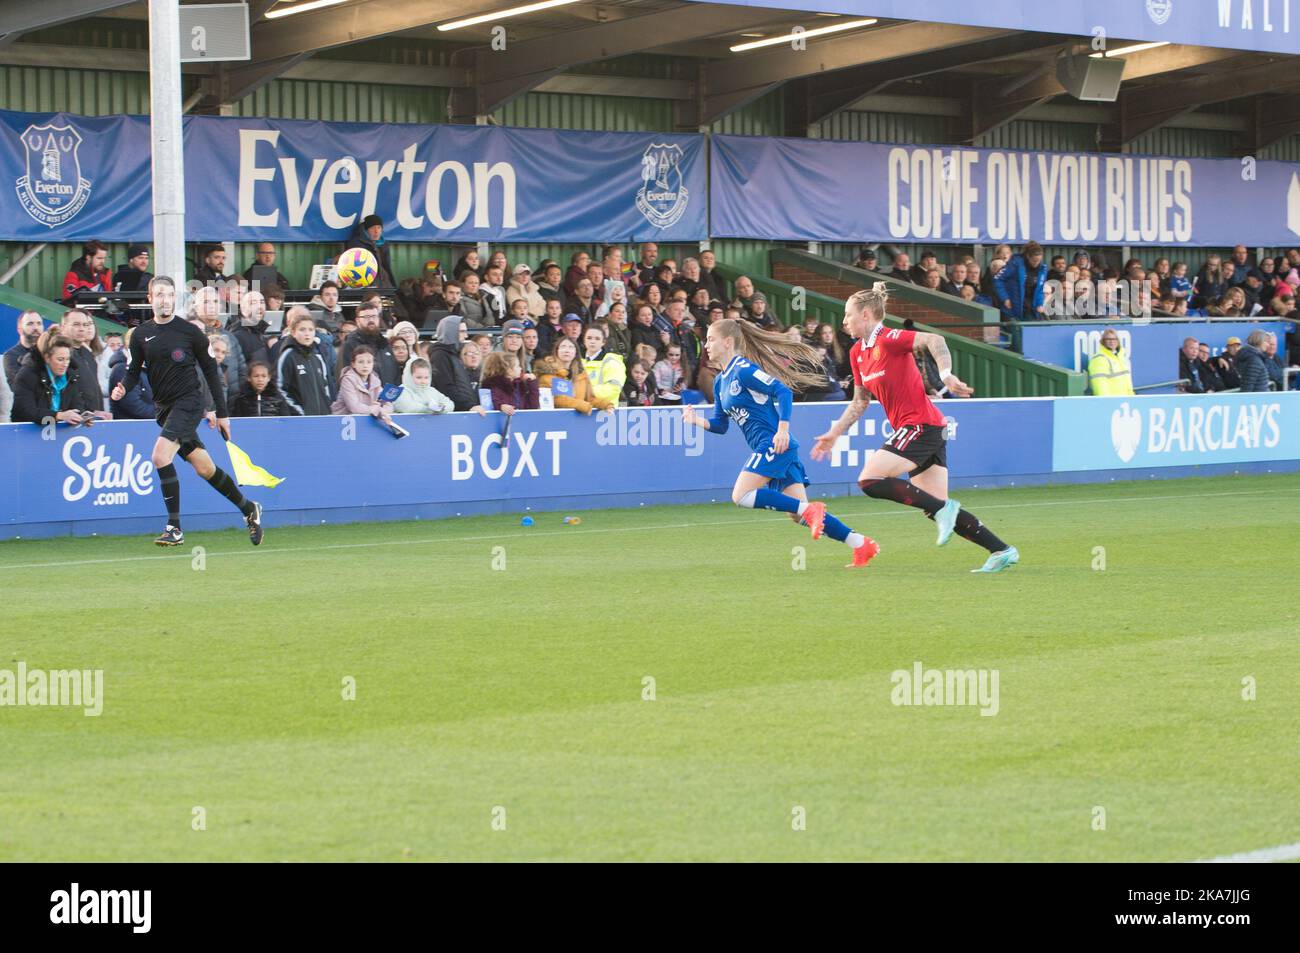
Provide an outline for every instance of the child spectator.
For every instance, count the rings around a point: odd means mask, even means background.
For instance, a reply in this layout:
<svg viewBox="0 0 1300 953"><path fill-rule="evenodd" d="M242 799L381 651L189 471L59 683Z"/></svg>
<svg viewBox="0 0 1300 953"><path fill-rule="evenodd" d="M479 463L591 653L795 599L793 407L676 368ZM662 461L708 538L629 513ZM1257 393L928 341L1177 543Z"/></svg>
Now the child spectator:
<svg viewBox="0 0 1300 953"><path fill-rule="evenodd" d="M667 347L665 358L657 362L653 368L658 396L657 404L666 405L680 405L681 396L686 384L686 368L682 360L682 351L680 345L672 344ZM798 328L794 327L794 332L798 334Z"/></svg>
<svg viewBox="0 0 1300 953"><path fill-rule="evenodd" d="M301 311L290 320L290 337L283 342L276 360L275 375L278 391L295 413L310 416L332 414L331 399L332 374L318 347L315 322L309 314Z"/></svg>
<svg viewBox="0 0 1300 953"><path fill-rule="evenodd" d="M479 388L481 367L483 360L483 349L473 341L463 343L460 353L461 361L468 374L470 384L476 392Z"/></svg>
<svg viewBox="0 0 1300 953"><path fill-rule="evenodd" d="M629 407L644 407L651 406L656 403L657 391L653 378L650 373L650 367L644 361L636 360L630 365L628 378L622 392L622 398Z"/></svg>
<svg viewBox="0 0 1300 953"><path fill-rule="evenodd" d="M286 401L273 381L270 364L259 361L255 361L248 365L247 377L238 394L230 403L229 410L232 417L298 416L298 412Z"/></svg>
<svg viewBox="0 0 1300 953"><path fill-rule="evenodd" d="M413 358L406 366L403 373L402 391L394 402L393 411L400 414L440 414L454 411L454 402L432 386L432 368L428 361L422 358Z"/></svg>
<svg viewBox="0 0 1300 953"><path fill-rule="evenodd" d="M1168 283L1168 293L1177 301L1188 301L1192 293L1192 283L1187 277L1188 266L1185 262L1179 261L1173 264Z"/></svg>
<svg viewBox="0 0 1300 953"><path fill-rule="evenodd" d="M332 413L336 415L370 415L391 424L391 406L379 398L384 385L374 371L375 351L367 345L358 345L353 352L351 362L344 371L339 383L338 396L331 406Z"/></svg>
<svg viewBox="0 0 1300 953"><path fill-rule="evenodd" d="M519 359L515 354L502 351L493 351L484 362L481 387L491 390L493 408L510 416L517 410L539 409L539 390L537 380L530 375L525 378Z"/></svg>

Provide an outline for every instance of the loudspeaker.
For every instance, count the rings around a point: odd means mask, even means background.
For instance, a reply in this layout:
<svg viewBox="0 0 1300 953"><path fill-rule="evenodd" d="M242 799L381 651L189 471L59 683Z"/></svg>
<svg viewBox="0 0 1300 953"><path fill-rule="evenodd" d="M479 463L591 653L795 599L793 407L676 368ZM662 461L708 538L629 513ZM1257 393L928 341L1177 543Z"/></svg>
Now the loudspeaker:
<svg viewBox="0 0 1300 953"><path fill-rule="evenodd" d="M1077 100L1086 101L1114 102L1117 98L1124 70L1124 61L1122 57L1109 58L1092 56L1088 54L1078 54L1062 58L1057 65L1057 79Z"/></svg>

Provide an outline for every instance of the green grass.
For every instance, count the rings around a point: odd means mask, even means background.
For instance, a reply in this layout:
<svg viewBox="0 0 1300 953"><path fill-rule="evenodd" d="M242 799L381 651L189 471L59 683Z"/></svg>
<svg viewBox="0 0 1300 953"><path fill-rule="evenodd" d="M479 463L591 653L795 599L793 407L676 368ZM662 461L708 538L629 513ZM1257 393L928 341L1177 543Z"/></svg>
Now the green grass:
<svg viewBox="0 0 1300 953"><path fill-rule="evenodd" d="M527 530L513 517L271 530L259 551L238 531L192 535L207 551L206 570L193 570L189 553L158 553L145 538L59 540L0 544L5 609L0 668L103 668L106 704L98 719L67 708L0 707L0 860L374 860L553 859L1190 860L1300 841L1296 804L1300 681L1296 580L1300 578L1300 476L1275 476L964 492L957 498L1023 553L1022 565L1000 576L970 575L984 553L959 538L936 551L932 525L916 512L862 498L832 500L831 510L880 541L884 552L867 571L848 572L844 546L812 541L782 518L720 505L584 513L580 527L545 513ZM928 668L998 669L1001 711L987 718L971 707L894 707L889 674L920 661ZM807 545L807 569L792 570L792 547ZM1243 677L1257 679L1257 701L1241 699ZM642 677L655 678L657 700L642 701ZM191 830L193 807L206 809L206 831ZM341 699L344 676L356 678L356 701ZM794 807L806 809L806 831L791 830ZM493 807L506 808L506 830L492 830ZM1092 830L1093 808L1106 809L1106 830ZM492 569L493 547L504 546L506 569ZM1106 570L1093 571L1095 546L1105 546Z"/></svg>

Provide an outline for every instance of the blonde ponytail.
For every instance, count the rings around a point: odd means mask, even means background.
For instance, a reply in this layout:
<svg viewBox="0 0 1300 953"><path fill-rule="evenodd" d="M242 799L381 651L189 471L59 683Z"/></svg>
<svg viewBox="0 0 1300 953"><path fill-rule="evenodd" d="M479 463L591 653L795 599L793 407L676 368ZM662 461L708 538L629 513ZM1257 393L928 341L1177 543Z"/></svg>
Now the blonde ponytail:
<svg viewBox="0 0 1300 953"><path fill-rule="evenodd" d="M828 381L821 362L813 348L803 343L792 342L783 334L763 330L747 320L725 319L712 324L719 334L731 338L736 344L736 352L746 359L782 381L793 390L798 391L824 389Z"/></svg>
<svg viewBox="0 0 1300 953"><path fill-rule="evenodd" d="M865 311L870 315L880 319L884 318L889 295L887 284L883 281L875 281L869 291L865 289L855 292L848 300L851 311Z"/></svg>

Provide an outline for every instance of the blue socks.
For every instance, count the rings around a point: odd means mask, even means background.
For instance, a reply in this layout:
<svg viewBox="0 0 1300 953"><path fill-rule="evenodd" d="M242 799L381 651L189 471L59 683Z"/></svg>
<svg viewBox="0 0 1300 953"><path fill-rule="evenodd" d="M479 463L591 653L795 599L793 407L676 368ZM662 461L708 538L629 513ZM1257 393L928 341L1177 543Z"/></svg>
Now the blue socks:
<svg viewBox="0 0 1300 953"><path fill-rule="evenodd" d="M838 542L845 542L851 532L850 528L844 524L834 516L828 513L824 517L824 533L830 538Z"/></svg>
<svg viewBox="0 0 1300 953"><path fill-rule="evenodd" d="M778 491L766 488L749 492L739 505L755 508L759 508L795 514L800 514L807 505L803 502Z"/></svg>

